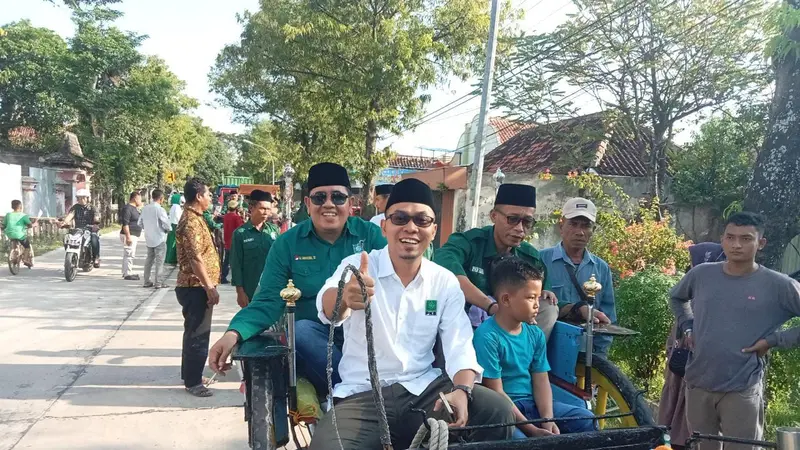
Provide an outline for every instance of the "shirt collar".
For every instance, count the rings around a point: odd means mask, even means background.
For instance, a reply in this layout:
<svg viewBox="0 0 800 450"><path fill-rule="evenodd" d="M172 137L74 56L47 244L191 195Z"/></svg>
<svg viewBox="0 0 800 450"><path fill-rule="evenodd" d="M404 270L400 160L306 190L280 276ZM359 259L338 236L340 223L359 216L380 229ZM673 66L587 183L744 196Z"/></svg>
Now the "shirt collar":
<svg viewBox="0 0 800 450"><path fill-rule="evenodd" d="M201 216L205 213L201 211L192 206L186 205L184 206L184 210L189 211L199 216Z"/></svg>
<svg viewBox="0 0 800 450"><path fill-rule="evenodd" d="M562 259L567 262L572 263L571 259L567 256L564 250L563 245L563 241L560 241L553 251L552 262ZM596 257L587 249L585 248L583 258L581 264L588 262L595 264L597 264Z"/></svg>
<svg viewBox="0 0 800 450"><path fill-rule="evenodd" d="M378 269L377 273L379 278L382 278L396 275L389 253L388 245L378 251ZM430 262L426 258L422 258L422 262L418 273L414 280L418 278L424 279L424 274Z"/></svg>
<svg viewBox="0 0 800 450"><path fill-rule="evenodd" d="M497 255L497 249L495 241L494 232L494 225L486 227L488 233L487 240L487 244L484 251L484 258L491 258Z"/></svg>

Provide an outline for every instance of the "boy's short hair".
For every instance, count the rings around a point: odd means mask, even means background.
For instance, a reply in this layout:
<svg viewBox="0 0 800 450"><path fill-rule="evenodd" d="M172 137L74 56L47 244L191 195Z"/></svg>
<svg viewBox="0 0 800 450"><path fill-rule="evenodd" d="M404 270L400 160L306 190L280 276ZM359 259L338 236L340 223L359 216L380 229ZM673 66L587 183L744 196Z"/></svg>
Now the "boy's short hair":
<svg viewBox="0 0 800 450"><path fill-rule="evenodd" d="M490 288L493 293L503 290L515 289L520 287L529 281L543 281L544 277L542 271L521 258L510 254L505 254L499 256L493 260L488 276Z"/></svg>
<svg viewBox="0 0 800 450"><path fill-rule="evenodd" d="M732 214L725 222L725 227L731 224L738 226L753 226L756 230L760 238L764 236L765 228L765 223L766 221L764 216L758 213L743 211Z"/></svg>
<svg viewBox="0 0 800 450"><path fill-rule="evenodd" d="M15 210L19 208L22 204L23 203L19 200L12 200L11 205L12 210Z"/></svg>

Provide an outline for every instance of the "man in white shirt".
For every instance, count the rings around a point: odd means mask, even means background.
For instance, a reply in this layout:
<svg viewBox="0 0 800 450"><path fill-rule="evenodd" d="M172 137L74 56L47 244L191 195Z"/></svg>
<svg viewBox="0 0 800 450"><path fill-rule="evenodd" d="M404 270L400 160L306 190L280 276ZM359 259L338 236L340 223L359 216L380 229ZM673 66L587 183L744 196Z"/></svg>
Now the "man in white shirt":
<svg viewBox="0 0 800 450"><path fill-rule="evenodd" d="M164 288L168 286L160 281L160 277L164 264L167 248L167 235L171 229L170 219L162 206L163 196L163 192L159 189L155 189L152 193L152 202L144 207L138 221L139 226L143 228L145 234L147 249L147 255L144 267L144 287ZM153 281L151 281L151 272L153 272Z"/></svg>
<svg viewBox="0 0 800 450"><path fill-rule="evenodd" d="M420 180L406 179L396 185L386 207L387 214L382 226L389 245L382 249L345 258L317 295L317 307L322 323L331 323L340 278L347 264L359 268L370 296L377 368L394 448L407 448L422 422L422 416L410 410L419 407L435 417L446 418L438 396L442 391L455 412L453 426L508 423L513 422L512 406L506 398L475 383L480 381L483 370L478 364L472 343L472 327L463 311L465 300L458 281L451 272L424 258L423 254L436 233L432 191ZM357 280L350 276L345 288L336 326L343 326L345 338L339 370L341 381L333 390L336 420L344 449L381 448L378 416L370 386L365 335L365 306ZM336 448L337 435L330 412L319 423L311 444L311 450ZM512 428L499 427L468 432L466 436L471 441L510 439ZM448 376L432 366L434 359L433 349L437 334L441 335Z"/></svg>
<svg viewBox="0 0 800 450"><path fill-rule="evenodd" d="M382 222L385 218L385 214L384 214L388 200L393 188L394 184L384 184L375 186L375 193L374 204L378 213L370 219L370 221L380 227Z"/></svg>

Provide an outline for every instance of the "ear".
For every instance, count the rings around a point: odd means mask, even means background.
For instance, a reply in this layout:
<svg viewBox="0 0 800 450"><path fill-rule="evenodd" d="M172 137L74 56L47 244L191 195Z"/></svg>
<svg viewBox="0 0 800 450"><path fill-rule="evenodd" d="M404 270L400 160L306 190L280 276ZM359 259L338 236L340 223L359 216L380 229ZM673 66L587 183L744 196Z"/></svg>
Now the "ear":
<svg viewBox="0 0 800 450"><path fill-rule="evenodd" d="M490 216L489 214L492 223L495 224L496 222L497 213L493 208L490 212Z"/></svg>
<svg viewBox="0 0 800 450"><path fill-rule="evenodd" d="M763 250L767 242L766 238L763 237L759 239L759 243L758 250Z"/></svg>
<svg viewBox="0 0 800 450"><path fill-rule="evenodd" d="M307 196L305 196L303 200L307 210L310 210L311 208L311 202L309 197Z"/></svg>

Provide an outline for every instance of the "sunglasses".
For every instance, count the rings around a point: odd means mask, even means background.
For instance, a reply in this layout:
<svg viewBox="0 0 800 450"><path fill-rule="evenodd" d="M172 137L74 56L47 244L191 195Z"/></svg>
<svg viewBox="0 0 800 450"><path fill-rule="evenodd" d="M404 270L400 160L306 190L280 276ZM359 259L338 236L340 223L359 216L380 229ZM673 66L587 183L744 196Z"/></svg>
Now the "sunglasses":
<svg viewBox="0 0 800 450"><path fill-rule="evenodd" d="M338 191L333 191L330 196L332 203L337 206L341 206L345 204L349 198L349 195ZM328 192L317 192L309 197L312 203L317 206L322 206L327 202L328 196Z"/></svg>
<svg viewBox="0 0 800 450"><path fill-rule="evenodd" d="M536 220L530 216L526 216L508 215L499 210L495 209L495 211L506 218L508 225L515 227L521 223L524 229L530 229L536 224Z"/></svg>
<svg viewBox="0 0 800 450"><path fill-rule="evenodd" d="M402 211L399 211L387 216L393 225L404 226L412 221L417 227L424 228L430 227L435 221L435 219L423 213L412 216Z"/></svg>

